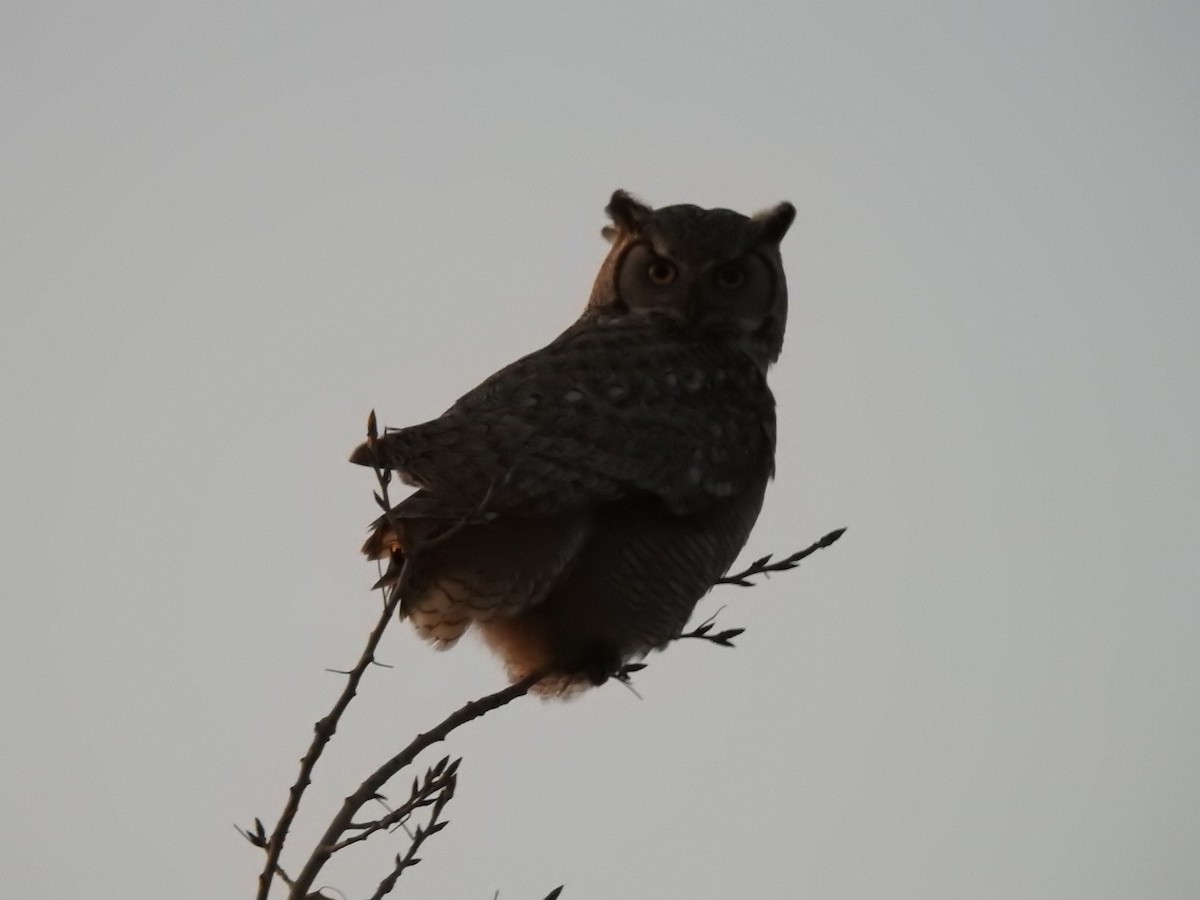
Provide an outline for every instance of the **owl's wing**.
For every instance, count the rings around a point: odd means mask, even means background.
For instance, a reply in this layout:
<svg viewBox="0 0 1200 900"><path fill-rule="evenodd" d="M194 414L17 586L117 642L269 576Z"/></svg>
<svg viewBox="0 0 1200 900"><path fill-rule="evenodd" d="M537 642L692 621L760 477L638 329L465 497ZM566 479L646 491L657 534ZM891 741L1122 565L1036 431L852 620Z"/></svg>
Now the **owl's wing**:
<svg viewBox="0 0 1200 900"><path fill-rule="evenodd" d="M482 505L486 513L546 516L635 495L655 494L678 514L704 509L720 498L732 496L774 462L774 402L759 368L747 357L728 346L693 340L671 323L657 317L635 317L573 328L549 345L501 370L462 398L439 419L382 435L373 447L363 444L351 458L355 462L392 468L447 510L469 510Z"/></svg>

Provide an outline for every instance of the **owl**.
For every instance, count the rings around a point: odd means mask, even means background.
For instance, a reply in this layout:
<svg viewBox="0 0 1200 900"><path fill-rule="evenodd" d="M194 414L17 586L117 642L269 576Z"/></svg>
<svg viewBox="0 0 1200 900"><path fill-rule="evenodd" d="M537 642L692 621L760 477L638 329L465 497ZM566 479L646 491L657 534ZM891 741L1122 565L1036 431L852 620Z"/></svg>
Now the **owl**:
<svg viewBox="0 0 1200 900"><path fill-rule="evenodd" d="M680 205L655 209L618 190L606 209L612 223L601 232L611 244L582 316L553 342L498 371L432 421L387 432L355 449L351 462L391 470L417 490L374 523L363 553L389 563L380 585L395 582L408 555L413 559L399 607L423 638L444 649L473 627L502 658L513 682L536 672L544 676L534 689L545 695L567 695L598 684L679 635L699 600L728 569L746 542L774 473L775 403L765 375L782 350L788 299L779 246L796 213L788 202L749 217L727 209Z"/></svg>

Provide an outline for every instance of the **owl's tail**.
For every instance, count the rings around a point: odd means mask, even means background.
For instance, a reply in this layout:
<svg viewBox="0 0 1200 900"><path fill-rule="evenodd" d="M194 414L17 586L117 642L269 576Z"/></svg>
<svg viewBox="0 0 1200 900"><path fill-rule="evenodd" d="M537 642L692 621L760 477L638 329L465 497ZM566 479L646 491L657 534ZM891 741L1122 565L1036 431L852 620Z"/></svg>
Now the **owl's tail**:
<svg viewBox="0 0 1200 900"><path fill-rule="evenodd" d="M362 553L370 560L387 560L386 569L377 582L372 586L372 590L392 586L398 581L405 562L404 542L388 517L382 517L373 524L371 533L362 547Z"/></svg>
<svg viewBox="0 0 1200 900"><path fill-rule="evenodd" d="M459 524L465 514L463 505L450 503L423 490L419 490L394 506L390 512L379 517L370 526L370 534L361 551L371 560L388 560L388 568L375 587L388 586L396 582L405 560L405 550L438 535Z"/></svg>

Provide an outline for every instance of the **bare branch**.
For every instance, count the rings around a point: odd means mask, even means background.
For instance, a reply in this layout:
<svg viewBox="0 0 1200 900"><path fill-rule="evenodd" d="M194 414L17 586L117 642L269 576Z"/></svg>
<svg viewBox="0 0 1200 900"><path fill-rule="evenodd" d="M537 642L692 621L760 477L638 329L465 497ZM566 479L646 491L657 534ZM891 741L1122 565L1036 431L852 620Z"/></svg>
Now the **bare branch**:
<svg viewBox="0 0 1200 900"><path fill-rule="evenodd" d="M351 823L346 830L357 830L357 834L339 841L332 849L335 853L354 843L365 840L376 832L401 824L416 810L430 806L443 807L453 796L457 783L457 771L462 758L456 759L447 766L448 756L434 768L426 771L424 783L419 784L414 780L412 791L408 800L379 819L363 823Z"/></svg>
<svg viewBox="0 0 1200 900"><path fill-rule="evenodd" d="M394 888L396 882L406 868L416 865L421 859L415 855L425 840L445 827L450 822L441 820L441 814L453 791L452 788L449 793L443 792L433 806L429 821L425 826L417 826L411 835L411 841L408 849L404 855L396 854L395 865L391 873L381 880L370 900L380 900Z"/></svg>
<svg viewBox="0 0 1200 900"><path fill-rule="evenodd" d="M255 828L253 832L235 825L235 830L256 847L266 848L268 839L261 821L256 818L255 823ZM277 864L274 871L287 886L293 885L293 880L281 866Z"/></svg>
<svg viewBox="0 0 1200 900"><path fill-rule="evenodd" d="M744 570L738 573L720 578L713 584L718 585L731 584L743 587L750 587L754 584L748 579L757 575L789 570L797 567L801 561L818 550L828 547L840 538L847 529L841 528L829 533L808 547L776 562L771 563L771 554L757 560Z"/></svg>
<svg viewBox="0 0 1200 900"><path fill-rule="evenodd" d="M314 737L301 762L299 775L289 791L289 797L265 847L267 858L259 877L257 900L267 900L273 878L279 872L279 859L288 831L297 812L303 795L311 781L312 773L326 745L335 733L341 717L357 692L362 676L374 661L374 654L385 631L395 616L412 569L411 554L406 561L398 579L386 596L379 619L369 635L358 661L347 675L346 683L330 712L314 725ZM382 500L390 515L391 507L388 498L388 486L391 476L389 471L375 469ZM374 410L368 418L368 440L374 440L377 435Z"/></svg>
<svg viewBox="0 0 1200 900"><path fill-rule="evenodd" d="M740 627L723 630L714 634L710 633L712 628L712 624L704 624L691 631L680 634L676 639L702 639L719 646L734 647L732 640L744 633L745 629Z"/></svg>
<svg viewBox="0 0 1200 900"><path fill-rule="evenodd" d="M432 744L442 741L455 729L524 695L544 677L543 673L535 673L501 690L467 703L429 731L419 735L406 747L382 765L345 799L341 810L332 820L296 880L290 896L291 900L303 900L306 892L335 849L340 838L350 827L357 812L372 799L386 782L413 761L417 755Z"/></svg>
<svg viewBox="0 0 1200 900"><path fill-rule="evenodd" d="M401 597L400 589L405 579L402 574L401 580L389 593L377 622L370 634L359 660L348 674L346 684L330 712L314 725L314 738L301 762L300 773L290 790L288 800L268 843L266 866L260 876L258 900L266 900L269 894L271 877L276 870L280 853L289 828L299 807L300 801L311 780L312 773L326 745L335 733L341 717L356 693L363 674L373 661L373 655L385 630L395 616Z"/></svg>
<svg viewBox="0 0 1200 900"><path fill-rule="evenodd" d="M714 634L711 631L719 614L726 608L722 606L690 632L684 632L676 636L676 640L691 638L706 640L719 646L733 647L732 639L744 633L745 629L741 628L728 629Z"/></svg>

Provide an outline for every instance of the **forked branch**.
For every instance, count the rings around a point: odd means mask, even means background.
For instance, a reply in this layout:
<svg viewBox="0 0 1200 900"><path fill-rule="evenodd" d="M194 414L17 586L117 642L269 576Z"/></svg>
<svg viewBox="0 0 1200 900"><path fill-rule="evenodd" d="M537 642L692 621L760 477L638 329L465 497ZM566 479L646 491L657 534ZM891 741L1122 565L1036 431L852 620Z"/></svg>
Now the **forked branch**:
<svg viewBox="0 0 1200 900"><path fill-rule="evenodd" d="M387 781L411 763L419 753L431 745L443 740L455 729L527 693L543 676L538 672L497 692L467 703L429 731L419 735L406 747L378 768L350 795L344 800L342 808L332 820L295 881L289 896L292 900L304 900L315 877L337 848L339 840L352 825L354 817L365 804L374 798Z"/></svg>

